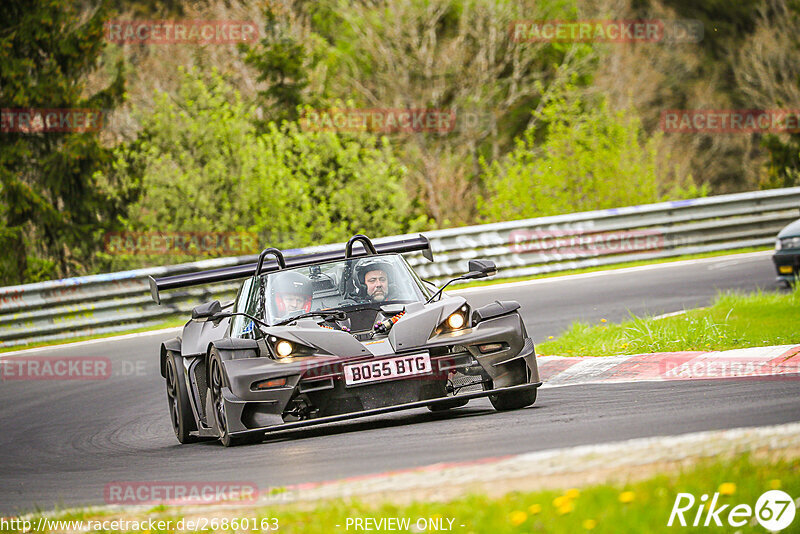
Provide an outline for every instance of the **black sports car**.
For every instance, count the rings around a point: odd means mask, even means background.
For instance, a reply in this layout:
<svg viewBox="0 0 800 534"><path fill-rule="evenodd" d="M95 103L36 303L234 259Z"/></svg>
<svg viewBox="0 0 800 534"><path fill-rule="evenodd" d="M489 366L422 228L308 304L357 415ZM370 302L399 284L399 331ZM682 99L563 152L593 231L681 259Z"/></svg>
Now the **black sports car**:
<svg viewBox="0 0 800 534"><path fill-rule="evenodd" d="M776 251L773 257L773 261L776 267L779 279L789 285L793 285L797 277L800 276L800 219L788 225L779 232L776 242Z"/></svg>
<svg viewBox="0 0 800 534"><path fill-rule="evenodd" d="M424 236L376 245L363 235L352 236L344 250L285 258L277 248L265 249L254 264L150 280L152 297L160 303L159 291L245 277L235 301L223 305L217 300L195 307L180 336L162 344L160 358L174 431L181 444L205 438L219 438L225 446L262 440L268 432L424 406L435 411L463 406L472 398L488 396L496 410L516 409L534 404L540 381L532 340L528 337L515 301L499 301L473 310L463 297L450 296L419 278L400 253L420 250L432 262L430 244ZM485 277L497 273L493 261L471 260L468 273L451 281Z"/></svg>

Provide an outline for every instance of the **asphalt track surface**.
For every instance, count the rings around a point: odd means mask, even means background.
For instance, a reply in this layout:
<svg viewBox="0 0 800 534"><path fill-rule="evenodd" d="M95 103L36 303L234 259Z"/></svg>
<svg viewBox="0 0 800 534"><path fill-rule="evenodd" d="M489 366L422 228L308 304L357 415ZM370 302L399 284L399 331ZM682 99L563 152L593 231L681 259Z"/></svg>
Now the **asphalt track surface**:
<svg viewBox="0 0 800 534"><path fill-rule="evenodd" d="M157 348L170 335L161 334L36 351L40 356L94 356L111 358L114 366L111 378L97 381L0 381L0 514L7 515L35 509L103 503L103 487L114 481L218 481L255 483L260 489L416 467L442 462L465 461L547 449L708 430L777 424L800 420L800 380L730 380L574 386L542 389L534 407L507 413L495 413L486 399L473 400L468 406L448 414L432 414L423 409L281 433L261 444L227 449L213 442L179 446L169 424L164 385L157 368ZM630 312L659 314L707 304L718 289L777 290L769 255L707 260L679 265L539 281L464 293L473 304L508 298L520 300L527 327L537 339L556 334L572 321L620 320Z"/></svg>

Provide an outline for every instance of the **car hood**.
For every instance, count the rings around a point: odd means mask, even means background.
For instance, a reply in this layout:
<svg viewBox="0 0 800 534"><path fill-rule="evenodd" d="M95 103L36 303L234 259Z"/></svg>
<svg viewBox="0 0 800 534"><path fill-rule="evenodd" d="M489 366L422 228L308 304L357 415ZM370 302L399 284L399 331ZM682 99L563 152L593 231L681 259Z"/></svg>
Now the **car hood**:
<svg viewBox="0 0 800 534"><path fill-rule="evenodd" d="M777 237L782 238L800 236L800 218L785 227L780 231Z"/></svg>
<svg viewBox="0 0 800 534"><path fill-rule="evenodd" d="M372 340L358 341L351 333L319 327L313 320L302 320L292 326L272 327L265 330L265 334L271 335L313 348L319 356L334 356L343 357L369 355L383 355L398 351L405 351L426 345L436 327L467 301L461 297L452 296L430 304L415 303L407 306L405 315L392 327L389 336Z"/></svg>

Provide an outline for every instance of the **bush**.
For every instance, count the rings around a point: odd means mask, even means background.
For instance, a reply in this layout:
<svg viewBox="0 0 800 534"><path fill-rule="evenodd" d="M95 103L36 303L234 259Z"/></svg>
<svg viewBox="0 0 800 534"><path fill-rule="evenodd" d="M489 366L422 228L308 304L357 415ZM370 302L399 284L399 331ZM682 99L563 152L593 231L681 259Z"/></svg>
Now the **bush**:
<svg viewBox="0 0 800 534"><path fill-rule="evenodd" d="M264 134L258 134L254 125L255 109L243 101L239 94L215 71L205 79L194 71L185 73L185 79L176 98L158 94L154 111L141 119L143 128L136 140L118 149L114 172L140 193L122 222L127 231L174 231L257 232L260 246L293 247L341 241L357 232L375 236L402 233L414 224L411 207L401 183L406 172L384 140L368 134L348 136L329 132L303 132L296 123L268 124ZM116 258L110 267L117 268L139 265L130 258ZM192 259L172 256L170 262Z"/></svg>
<svg viewBox="0 0 800 534"><path fill-rule="evenodd" d="M685 181L673 178L668 168L664 168L658 153L660 135L644 139L640 121L632 110L611 111L605 99L592 106L568 87L564 94L554 97L539 111L534 113L534 122L516 142L516 147L505 157L489 165L482 161L488 195L479 199L479 211L484 220L498 221L600 209L656 202L668 196L684 198L704 195L706 191L695 188L689 176Z"/></svg>

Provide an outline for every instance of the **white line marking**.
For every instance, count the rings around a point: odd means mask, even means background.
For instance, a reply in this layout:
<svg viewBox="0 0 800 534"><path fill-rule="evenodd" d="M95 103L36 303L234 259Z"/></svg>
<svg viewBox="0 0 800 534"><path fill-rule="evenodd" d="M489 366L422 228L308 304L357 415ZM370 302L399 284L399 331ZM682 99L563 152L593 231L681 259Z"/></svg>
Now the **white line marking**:
<svg viewBox="0 0 800 534"><path fill-rule="evenodd" d="M59 350L77 347L81 346L106 342L110 342L148 336L161 335L180 331L184 326L169 328L151 331L127 334L116 336L62 344L45 346L0 353L0 358L13 355L22 354L28 354L33 352L53 350Z"/></svg>
<svg viewBox="0 0 800 534"><path fill-rule="evenodd" d="M652 317L652 320L659 320L671 317L678 316L688 313L686 309L675 311L676 312L667 313ZM706 309L704 306L699 308L694 308L694 310L699 310Z"/></svg>

